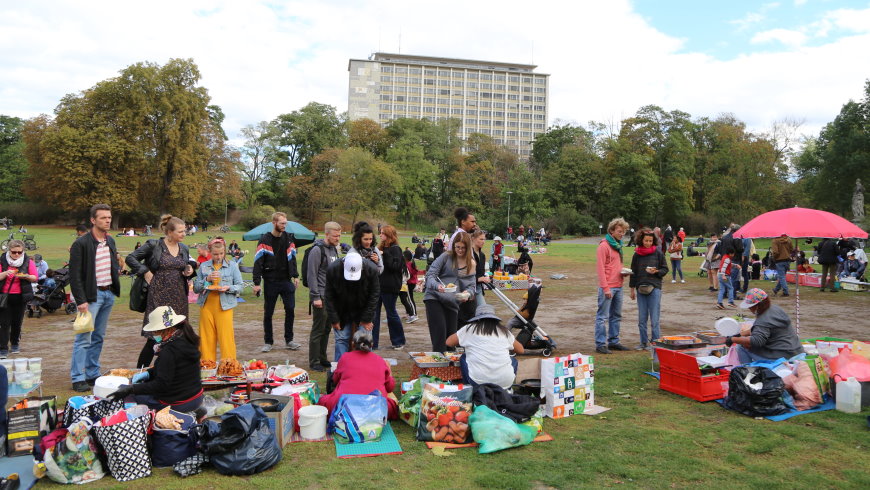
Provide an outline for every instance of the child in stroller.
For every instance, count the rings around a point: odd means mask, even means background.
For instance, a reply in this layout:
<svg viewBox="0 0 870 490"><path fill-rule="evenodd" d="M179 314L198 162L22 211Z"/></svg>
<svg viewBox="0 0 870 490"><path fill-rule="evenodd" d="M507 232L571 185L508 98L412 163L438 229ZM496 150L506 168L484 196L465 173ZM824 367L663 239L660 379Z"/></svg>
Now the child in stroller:
<svg viewBox="0 0 870 490"><path fill-rule="evenodd" d="M31 317L41 318L43 310L51 313L63 306L66 314L70 314L76 311L76 304L70 301L65 290L66 287L69 283L69 271L67 267L55 270L48 270L46 274L47 278L43 283L38 286L33 298L27 305L27 317Z"/></svg>
<svg viewBox="0 0 870 490"><path fill-rule="evenodd" d="M549 356L556 348L556 344L549 335L533 321L540 302L541 286L532 284L524 296L524 304L519 308L503 293L488 283L485 287L492 291L511 311L515 316L508 321L507 327L511 330L520 329L514 338L526 349L541 350L542 355Z"/></svg>

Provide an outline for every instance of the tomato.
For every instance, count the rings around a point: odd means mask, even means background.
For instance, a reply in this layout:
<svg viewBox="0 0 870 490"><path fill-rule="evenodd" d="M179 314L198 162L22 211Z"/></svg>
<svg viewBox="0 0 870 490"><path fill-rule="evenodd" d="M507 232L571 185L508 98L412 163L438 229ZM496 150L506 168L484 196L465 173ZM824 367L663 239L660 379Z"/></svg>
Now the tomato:
<svg viewBox="0 0 870 490"><path fill-rule="evenodd" d="M427 412L426 414L427 420L431 421L432 420L435 418L435 414L431 412Z"/></svg>
<svg viewBox="0 0 870 490"><path fill-rule="evenodd" d="M468 412L462 411L455 413L455 420L458 422L464 423L468 423L468 420L469 416Z"/></svg>
<svg viewBox="0 0 870 490"><path fill-rule="evenodd" d="M451 413L446 413L438 416L438 424L441 426L445 426L449 424L453 419L453 414Z"/></svg>
<svg viewBox="0 0 870 490"><path fill-rule="evenodd" d="M460 407L458 406L449 406L448 409L451 413L455 413L454 414L460 410Z"/></svg>

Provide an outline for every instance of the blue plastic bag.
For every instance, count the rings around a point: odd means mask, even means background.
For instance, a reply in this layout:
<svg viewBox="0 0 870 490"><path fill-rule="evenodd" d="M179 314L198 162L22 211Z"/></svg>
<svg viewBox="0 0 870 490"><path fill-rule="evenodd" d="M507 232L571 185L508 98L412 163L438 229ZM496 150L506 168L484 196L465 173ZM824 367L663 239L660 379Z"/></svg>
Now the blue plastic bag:
<svg viewBox="0 0 870 490"><path fill-rule="evenodd" d="M345 394L341 396L330 417L328 425L328 431L335 436L340 443L359 443L379 440L383 429L387 422L388 409L386 399L376 390L368 395Z"/></svg>

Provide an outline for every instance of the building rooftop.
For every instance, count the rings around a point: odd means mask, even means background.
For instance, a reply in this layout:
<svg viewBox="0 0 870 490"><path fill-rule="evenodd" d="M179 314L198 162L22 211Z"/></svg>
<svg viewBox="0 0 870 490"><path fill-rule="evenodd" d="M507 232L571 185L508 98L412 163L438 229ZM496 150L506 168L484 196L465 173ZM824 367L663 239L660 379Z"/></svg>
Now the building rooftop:
<svg viewBox="0 0 870 490"><path fill-rule="evenodd" d="M369 59L352 59L349 61L379 61L432 66L445 65L443 66L461 67L471 69L494 70L501 70L523 72L531 73L538 65L487 61L425 56L376 52L371 55Z"/></svg>

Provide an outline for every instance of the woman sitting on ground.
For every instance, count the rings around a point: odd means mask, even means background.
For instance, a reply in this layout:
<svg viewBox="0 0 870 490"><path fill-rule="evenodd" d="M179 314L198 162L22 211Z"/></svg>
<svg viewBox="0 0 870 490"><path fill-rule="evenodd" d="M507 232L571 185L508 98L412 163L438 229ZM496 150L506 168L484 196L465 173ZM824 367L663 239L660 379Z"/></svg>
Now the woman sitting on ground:
<svg viewBox="0 0 870 490"><path fill-rule="evenodd" d="M517 368L517 360L509 354L512 350L521 355L524 351L523 346L516 340L507 327L503 325L491 305L484 304L477 307L476 314L468 323L447 339L446 344L451 347L461 346L466 350L459 360L464 382L473 386L486 383L492 383L508 389L513 385Z"/></svg>
<svg viewBox="0 0 870 490"><path fill-rule="evenodd" d="M749 310L757 316L751 328L744 328L739 336L726 337L726 345L730 347L733 343L738 345L738 353L741 363L747 363L759 360L774 360L780 358L788 359L803 352L800 341L787 313L778 306L772 304L766 292L759 288L754 288L748 291L740 307Z"/></svg>
<svg viewBox="0 0 870 490"><path fill-rule="evenodd" d="M122 386L109 396L116 399L122 399L132 395L136 403L143 404L154 410L159 410L168 406L179 412L193 412L202 405L203 393L200 377L200 363L199 338L184 315L177 315L170 306L161 306L154 309L149 316L149 321L143 329L155 341L157 358L154 367L133 376L131 385Z"/></svg>
<svg viewBox="0 0 870 490"><path fill-rule="evenodd" d="M367 395L377 390L387 399L388 411L388 418L394 420L398 418L398 407L396 397L392 392L395 386L395 380L392 375L390 367L384 359L372 352L373 340L371 332L366 330L356 330L351 342L351 351L342 355L338 362L337 369L332 375L332 379L336 387L333 392L320 397L318 404L328 408L330 414L343 394L354 394Z"/></svg>

